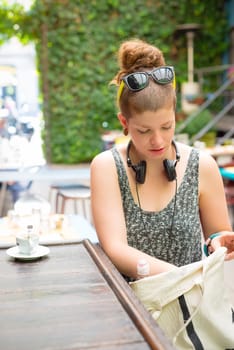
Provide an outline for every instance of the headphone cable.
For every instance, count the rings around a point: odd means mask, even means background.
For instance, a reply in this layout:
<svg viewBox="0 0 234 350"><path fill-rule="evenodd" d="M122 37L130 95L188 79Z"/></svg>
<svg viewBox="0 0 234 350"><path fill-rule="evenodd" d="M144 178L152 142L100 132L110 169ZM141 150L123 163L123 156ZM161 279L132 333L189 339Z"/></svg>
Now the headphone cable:
<svg viewBox="0 0 234 350"><path fill-rule="evenodd" d="M176 209L177 195L177 186L178 188L177 180L177 176L175 180L176 182L175 190L174 201L173 214L172 216L171 228L170 230L172 235L173 230L175 214ZM141 211L141 215L143 224L145 231L146 231L145 223L143 217L142 209L140 199L138 188L138 184L136 180L136 190L138 205Z"/></svg>

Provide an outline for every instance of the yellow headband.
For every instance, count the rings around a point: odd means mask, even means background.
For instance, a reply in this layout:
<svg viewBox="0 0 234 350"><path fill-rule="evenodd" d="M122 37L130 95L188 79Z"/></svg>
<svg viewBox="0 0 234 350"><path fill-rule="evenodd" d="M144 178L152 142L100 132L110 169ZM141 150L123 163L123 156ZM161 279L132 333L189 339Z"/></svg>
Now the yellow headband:
<svg viewBox="0 0 234 350"><path fill-rule="evenodd" d="M124 86L124 81L122 80L119 86L117 94L117 102L119 103L121 95L122 95L122 93Z"/></svg>
<svg viewBox="0 0 234 350"><path fill-rule="evenodd" d="M174 73L174 77L172 83L174 90L176 90L176 80L175 71Z"/></svg>

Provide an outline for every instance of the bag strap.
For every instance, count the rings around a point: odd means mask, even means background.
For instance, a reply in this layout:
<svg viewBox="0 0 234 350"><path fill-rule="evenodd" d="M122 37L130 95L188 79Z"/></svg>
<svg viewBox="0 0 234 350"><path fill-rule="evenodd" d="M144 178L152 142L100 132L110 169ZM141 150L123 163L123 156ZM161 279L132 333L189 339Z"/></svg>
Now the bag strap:
<svg viewBox="0 0 234 350"><path fill-rule="evenodd" d="M205 350L194 328L192 321L190 320L191 321L187 324L186 329L187 334L191 341L193 345L195 350ZM184 295L182 295L178 297L179 304L183 315L184 323L186 323L191 317L186 301Z"/></svg>

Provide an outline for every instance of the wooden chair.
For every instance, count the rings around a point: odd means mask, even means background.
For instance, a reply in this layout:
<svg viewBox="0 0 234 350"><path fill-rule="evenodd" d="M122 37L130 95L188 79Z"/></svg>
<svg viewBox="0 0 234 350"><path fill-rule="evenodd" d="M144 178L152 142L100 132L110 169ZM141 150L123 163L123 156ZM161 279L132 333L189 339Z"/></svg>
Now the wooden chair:
<svg viewBox="0 0 234 350"><path fill-rule="evenodd" d="M50 184L49 199L50 202L53 207L54 205L55 212L57 213L59 209L59 204L58 202L59 198L58 193L59 191L68 190L74 190L82 188L89 188L89 186L86 186L82 184L76 183L61 183L58 182Z"/></svg>
<svg viewBox="0 0 234 350"><path fill-rule="evenodd" d="M84 217L90 221L90 198L91 196L90 187L83 185L75 186L77 187L64 189L60 189L57 191L56 200L56 212L58 213L65 214L66 209L66 205L68 201L73 201L74 207L74 213L83 215Z"/></svg>

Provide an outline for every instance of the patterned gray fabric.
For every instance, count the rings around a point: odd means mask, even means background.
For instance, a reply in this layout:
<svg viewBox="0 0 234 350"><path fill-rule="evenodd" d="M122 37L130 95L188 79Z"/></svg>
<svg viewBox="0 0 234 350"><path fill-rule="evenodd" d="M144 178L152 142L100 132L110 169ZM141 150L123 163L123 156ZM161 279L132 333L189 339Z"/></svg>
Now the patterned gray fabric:
<svg viewBox="0 0 234 350"><path fill-rule="evenodd" d="M131 193L127 176L122 160L117 149L115 147L111 150L115 161L119 182L126 223L128 244L150 255L178 266L185 265L202 259L201 241L201 227L199 215L198 194L199 153L196 149L192 149L189 158L187 166L183 180L177 191L175 204L175 196L167 206L161 212L150 212L142 210L134 201ZM173 219L173 228L171 232L172 223Z"/></svg>

